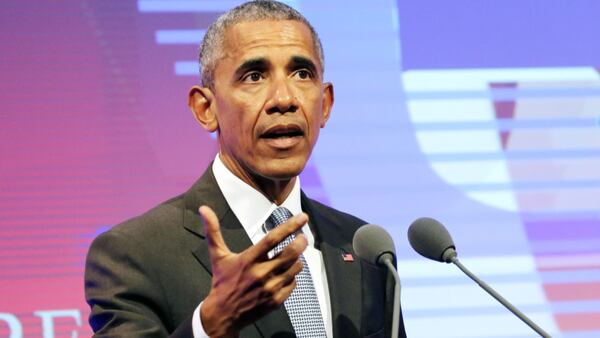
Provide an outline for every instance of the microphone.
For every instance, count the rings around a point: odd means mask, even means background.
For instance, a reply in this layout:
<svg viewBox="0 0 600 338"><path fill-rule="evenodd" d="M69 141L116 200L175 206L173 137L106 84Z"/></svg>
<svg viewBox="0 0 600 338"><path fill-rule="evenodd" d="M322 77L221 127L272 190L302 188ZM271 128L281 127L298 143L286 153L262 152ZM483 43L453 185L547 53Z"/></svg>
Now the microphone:
<svg viewBox="0 0 600 338"><path fill-rule="evenodd" d="M395 265L395 245L390 235L382 227L372 224L368 224L362 226L355 232L352 243L354 251L362 259L374 265L382 265L387 267L389 271L393 276L395 281L392 324L392 328L391 337L398 338L400 310L400 280Z"/></svg>
<svg viewBox="0 0 600 338"><path fill-rule="evenodd" d="M456 248L450 234L444 226L436 220L431 218L423 217L414 221L409 228L408 233L409 242L415 251L427 258L441 262L452 263L456 266L494 298L542 337L547 338L551 337L548 333L541 328L504 298L486 283L477 277L458 260Z"/></svg>
<svg viewBox="0 0 600 338"><path fill-rule="evenodd" d="M393 261L395 257L395 247L392 239L385 229L379 226L371 224L367 224L360 227L355 233L353 239L353 247L358 256L374 265L385 264L383 263L387 260Z"/></svg>

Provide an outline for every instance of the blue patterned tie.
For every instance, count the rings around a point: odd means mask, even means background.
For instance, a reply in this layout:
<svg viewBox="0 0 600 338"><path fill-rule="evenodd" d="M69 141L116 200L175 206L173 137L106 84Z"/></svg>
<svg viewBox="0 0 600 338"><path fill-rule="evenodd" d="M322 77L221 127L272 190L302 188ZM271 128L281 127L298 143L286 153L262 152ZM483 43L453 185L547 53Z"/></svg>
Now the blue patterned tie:
<svg viewBox="0 0 600 338"><path fill-rule="evenodd" d="M296 287L288 298L284 303L285 308L288 314L297 337L301 338L310 337L326 337L326 333L320 307L308 265L303 255L301 255L300 259L303 265L303 269L296 277ZM290 211L283 207L278 207L265 222L265 229L270 230L287 221L292 215ZM274 248L274 254L278 254L290 243L294 240L296 234L291 234Z"/></svg>

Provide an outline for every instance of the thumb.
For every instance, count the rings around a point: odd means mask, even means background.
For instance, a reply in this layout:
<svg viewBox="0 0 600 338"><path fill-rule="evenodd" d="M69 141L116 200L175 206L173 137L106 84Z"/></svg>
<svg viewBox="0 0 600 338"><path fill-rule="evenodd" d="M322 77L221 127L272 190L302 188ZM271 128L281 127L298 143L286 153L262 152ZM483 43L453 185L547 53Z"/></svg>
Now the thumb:
<svg viewBox="0 0 600 338"><path fill-rule="evenodd" d="M231 253L225 242L222 236L219 223L218 218L214 212L210 207L204 205L199 208L199 212L204 221L205 232L208 243L208 248L210 256L213 259L219 258Z"/></svg>

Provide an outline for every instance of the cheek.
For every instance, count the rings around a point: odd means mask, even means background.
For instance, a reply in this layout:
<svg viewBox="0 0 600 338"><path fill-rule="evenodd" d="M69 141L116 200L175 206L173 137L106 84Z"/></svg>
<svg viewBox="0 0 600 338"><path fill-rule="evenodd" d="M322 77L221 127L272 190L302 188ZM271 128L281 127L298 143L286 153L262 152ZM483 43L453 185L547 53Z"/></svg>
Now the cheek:
<svg viewBox="0 0 600 338"><path fill-rule="evenodd" d="M228 102L227 99L223 99L218 106L218 117L219 127L224 136L228 139L240 140L239 144L248 144L252 139L254 135L254 128L257 116L254 112L253 107L247 102L252 102L250 99L245 102L240 102L240 100L232 99L230 98Z"/></svg>
<svg viewBox="0 0 600 338"><path fill-rule="evenodd" d="M315 97L310 100L310 104L307 108L310 115L309 117L310 119L311 128L315 128L317 129L322 127L324 121L323 112L322 102L322 98L319 94L319 96Z"/></svg>

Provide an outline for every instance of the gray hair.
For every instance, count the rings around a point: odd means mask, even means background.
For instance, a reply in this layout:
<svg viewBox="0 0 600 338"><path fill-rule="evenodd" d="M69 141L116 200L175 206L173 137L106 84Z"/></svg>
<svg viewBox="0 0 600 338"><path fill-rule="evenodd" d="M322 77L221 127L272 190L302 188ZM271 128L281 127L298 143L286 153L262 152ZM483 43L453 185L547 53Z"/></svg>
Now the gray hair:
<svg viewBox="0 0 600 338"><path fill-rule="evenodd" d="M321 42L315 30L305 17L296 10L289 6L280 2L268 0L257 0L242 4L234 8L222 15L210 26L205 34L200 46L199 55L199 61L201 80L203 86L214 88L214 82L213 73L216 67L218 61L222 56L226 30L230 27L238 23L265 20L290 20L302 22L308 27L311 33L315 50L319 59L322 73L324 69L324 57Z"/></svg>

